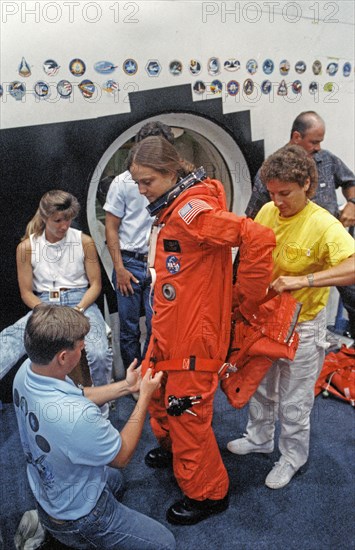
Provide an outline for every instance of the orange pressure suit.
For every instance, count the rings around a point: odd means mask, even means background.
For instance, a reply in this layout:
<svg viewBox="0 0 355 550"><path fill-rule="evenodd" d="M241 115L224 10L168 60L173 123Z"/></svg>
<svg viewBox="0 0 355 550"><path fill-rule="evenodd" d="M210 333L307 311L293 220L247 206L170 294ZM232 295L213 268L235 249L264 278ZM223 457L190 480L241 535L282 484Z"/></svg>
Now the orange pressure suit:
<svg viewBox="0 0 355 550"><path fill-rule="evenodd" d="M207 178L187 189L158 214L154 226L159 228L154 265L156 273L151 340L143 365L143 373L149 366L166 372L161 388L154 395L150 406L151 426L162 448L172 450L174 473L180 487L185 495L195 500L222 499L228 491L229 481L212 429L213 399L218 383L218 372L225 360L230 341L232 297L232 246L239 246L240 260L236 293L241 313L246 312L265 297L271 275L271 254L276 242L272 231L250 220L227 211L224 190L221 183ZM187 396L194 397L191 408L178 416L169 416L169 396L176 398Z"/></svg>

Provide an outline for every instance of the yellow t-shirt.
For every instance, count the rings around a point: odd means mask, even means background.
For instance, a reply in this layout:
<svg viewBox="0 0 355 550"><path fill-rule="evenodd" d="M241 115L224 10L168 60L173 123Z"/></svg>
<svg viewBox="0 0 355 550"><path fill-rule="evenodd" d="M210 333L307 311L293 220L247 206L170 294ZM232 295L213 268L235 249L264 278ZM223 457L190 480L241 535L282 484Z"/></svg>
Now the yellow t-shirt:
<svg viewBox="0 0 355 550"><path fill-rule="evenodd" d="M265 204L254 220L272 229L276 237L276 247L273 253L274 265L273 280L281 275L294 276L306 275L310 273L321 271L338 264L355 253L355 241L338 220L324 209L312 202L308 202L305 208L292 217L281 217L273 202ZM303 304L300 316L299 322L313 319L326 305L329 295L329 287L319 288L305 288L291 292L296 300Z"/></svg>

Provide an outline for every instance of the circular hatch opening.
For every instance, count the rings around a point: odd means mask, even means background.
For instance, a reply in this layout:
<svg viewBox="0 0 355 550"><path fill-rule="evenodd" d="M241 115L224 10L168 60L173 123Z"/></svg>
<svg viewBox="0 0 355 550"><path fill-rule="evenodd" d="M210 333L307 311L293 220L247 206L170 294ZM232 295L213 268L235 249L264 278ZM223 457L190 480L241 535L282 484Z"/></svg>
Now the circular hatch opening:
<svg viewBox="0 0 355 550"><path fill-rule="evenodd" d="M158 120L172 127L175 135L176 147L181 155L197 167L203 166L209 177L220 180L223 184L226 192L227 202L230 210L242 216L250 194L251 184L249 169L239 147L229 134L223 128L211 121L202 117L186 113L170 113L148 118L133 126L128 130L122 133L110 146L100 160L90 184L88 195L87 212L90 232L96 243L102 261L109 279L111 279L112 267L112 262L105 244L105 213L103 207L111 181L119 174L125 170L125 164L129 151L133 144L135 135L144 124L153 120Z"/></svg>

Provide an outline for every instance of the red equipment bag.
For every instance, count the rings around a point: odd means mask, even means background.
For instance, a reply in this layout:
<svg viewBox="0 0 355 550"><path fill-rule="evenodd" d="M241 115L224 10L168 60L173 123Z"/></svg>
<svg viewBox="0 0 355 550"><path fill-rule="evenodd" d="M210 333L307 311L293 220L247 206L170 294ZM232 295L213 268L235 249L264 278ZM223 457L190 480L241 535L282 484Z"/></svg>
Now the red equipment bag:
<svg viewBox="0 0 355 550"><path fill-rule="evenodd" d="M315 386L315 396L322 392L325 397L331 394L343 400L348 402L355 407L355 349L346 347L344 343L338 352L331 352L326 357L319 377Z"/></svg>
<svg viewBox="0 0 355 550"><path fill-rule="evenodd" d="M220 371L221 387L231 405L236 408L242 408L250 399L273 362L280 358L293 359L298 346L299 336L295 330L301 308L301 304L296 301L290 293L285 292L280 295L269 297L258 307L251 323L247 323L245 319L241 319L237 311L232 333L231 344L225 364Z"/></svg>

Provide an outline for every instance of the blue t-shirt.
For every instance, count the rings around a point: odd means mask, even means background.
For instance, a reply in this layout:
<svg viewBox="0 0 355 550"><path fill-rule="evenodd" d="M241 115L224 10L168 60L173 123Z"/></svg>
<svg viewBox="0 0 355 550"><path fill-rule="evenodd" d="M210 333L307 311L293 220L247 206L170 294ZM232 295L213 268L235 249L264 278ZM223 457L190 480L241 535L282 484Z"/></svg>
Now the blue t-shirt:
<svg viewBox="0 0 355 550"><path fill-rule="evenodd" d="M15 378L13 388L14 402L21 440L27 463L27 474L31 488L36 499L45 511L54 518L65 520L74 520L88 514L94 507L104 488L107 477L107 465L114 459L121 447L121 438L119 432L101 414L99 407L83 396L81 390L68 378L64 381L36 374L31 370L31 363L28 358L19 370Z"/></svg>

